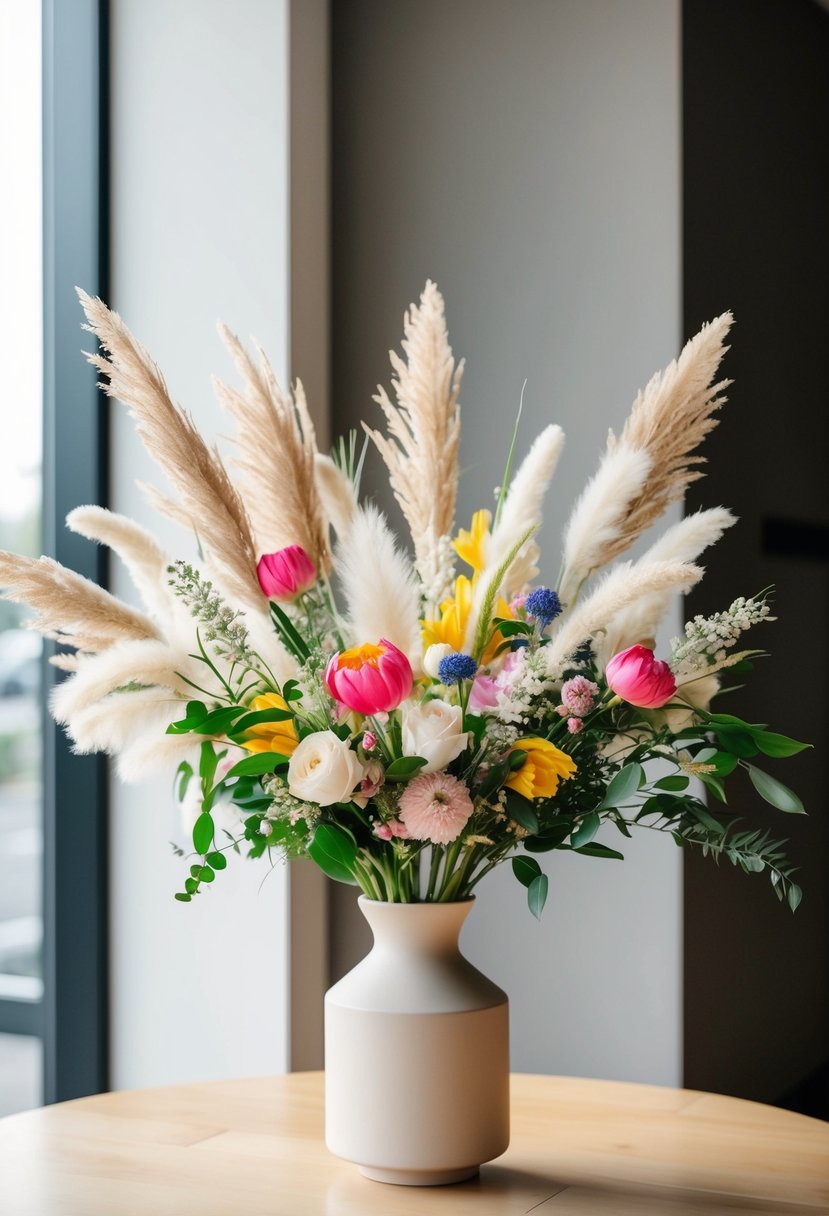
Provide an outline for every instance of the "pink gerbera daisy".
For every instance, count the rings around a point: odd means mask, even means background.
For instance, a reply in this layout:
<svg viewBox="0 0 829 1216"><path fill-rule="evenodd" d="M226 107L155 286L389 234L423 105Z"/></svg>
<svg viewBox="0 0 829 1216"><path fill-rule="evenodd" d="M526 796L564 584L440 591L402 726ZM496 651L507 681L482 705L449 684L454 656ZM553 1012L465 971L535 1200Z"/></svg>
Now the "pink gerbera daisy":
<svg viewBox="0 0 829 1216"><path fill-rule="evenodd" d="M446 844L456 839L468 821L473 811L473 804L465 784L447 772L418 775L408 784L400 799L400 818L414 839L425 840L435 844Z"/></svg>

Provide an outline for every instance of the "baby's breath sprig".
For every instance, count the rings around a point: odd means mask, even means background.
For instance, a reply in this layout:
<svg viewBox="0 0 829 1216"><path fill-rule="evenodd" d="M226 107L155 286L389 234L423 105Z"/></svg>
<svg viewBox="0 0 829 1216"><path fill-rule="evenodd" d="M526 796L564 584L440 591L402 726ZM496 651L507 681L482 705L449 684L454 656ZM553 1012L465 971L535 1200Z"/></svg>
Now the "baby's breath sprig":
<svg viewBox="0 0 829 1216"><path fill-rule="evenodd" d="M753 625L765 620L773 620L767 600L768 591L764 591L754 598L738 597L725 612L717 613L706 618L698 615L685 624L685 640L675 638L671 644L672 652L671 667L675 672L702 669L725 659L725 652L736 644L739 637Z"/></svg>

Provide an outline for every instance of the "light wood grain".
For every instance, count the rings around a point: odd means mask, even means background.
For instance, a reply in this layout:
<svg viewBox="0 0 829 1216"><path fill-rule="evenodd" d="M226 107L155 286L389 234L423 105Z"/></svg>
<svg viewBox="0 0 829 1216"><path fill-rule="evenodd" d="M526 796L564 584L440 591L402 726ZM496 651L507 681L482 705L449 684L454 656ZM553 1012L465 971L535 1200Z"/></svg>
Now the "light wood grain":
<svg viewBox="0 0 829 1216"><path fill-rule="evenodd" d="M0 1213L4 1216L155 1216L187 1212L205 1216L472 1216L517 1216L532 1209L537 1216L716 1216L720 1214L808 1216L829 1212L829 1124L736 1099L681 1090L571 1078L515 1076L512 1082L512 1144L505 1156L483 1168L479 1179L459 1186L425 1190L387 1186L362 1179L355 1167L329 1156L323 1144L323 1074L301 1073L281 1077L222 1082L100 1095L0 1120Z"/></svg>

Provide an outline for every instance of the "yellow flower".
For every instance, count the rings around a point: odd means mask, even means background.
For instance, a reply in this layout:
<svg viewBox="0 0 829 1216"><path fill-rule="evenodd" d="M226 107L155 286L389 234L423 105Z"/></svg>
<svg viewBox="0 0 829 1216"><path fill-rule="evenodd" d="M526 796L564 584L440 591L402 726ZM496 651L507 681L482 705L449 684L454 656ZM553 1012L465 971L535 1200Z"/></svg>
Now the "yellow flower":
<svg viewBox="0 0 829 1216"><path fill-rule="evenodd" d="M470 530L459 529L458 533L453 546L458 555L479 574L485 567L485 551L491 519L491 514L489 510L483 509L473 513Z"/></svg>
<svg viewBox="0 0 829 1216"><path fill-rule="evenodd" d="M433 644L440 643L448 644L454 651L463 651L466 628L471 610L473 584L467 576L459 575L455 581L453 598L447 600L440 604L441 619L423 620L423 639L424 649Z"/></svg>
<svg viewBox="0 0 829 1216"><path fill-rule="evenodd" d="M505 784L528 799L551 798L556 792L560 780L570 779L578 769L570 756L563 752L546 739L537 736L517 740L514 747L527 753L526 760L522 767L511 774Z"/></svg>
<svg viewBox="0 0 829 1216"><path fill-rule="evenodd" d="M286 719L281 721L265 722L250 727L246 732L247 738L241 745L250 752L272 752L287 756L292 755L299 742L292 719ZM255 697L248 707L250 711L261 711L274 709L287 710L288 706L282 697L273 692Z"/></svg>
<svg viewBox="0 0 829 1216"><path fill-rule="evenodd" d="M424 652L432 645L442 643L449 645L454 651L463 652L465 648L466 633L473 602L473 594L478 578L477 571L472 580L462 574L456 577L453 598L443 601L440 606L441 618L422 621L422 636ZM480 665L485 666L492 661L499 646L504 639L497 630L490 639L480 659ZM499 618L510 619L515 615L503 597L499 597L496 604L495 613ZM480 512L476 514L489 514Z"/></svg>

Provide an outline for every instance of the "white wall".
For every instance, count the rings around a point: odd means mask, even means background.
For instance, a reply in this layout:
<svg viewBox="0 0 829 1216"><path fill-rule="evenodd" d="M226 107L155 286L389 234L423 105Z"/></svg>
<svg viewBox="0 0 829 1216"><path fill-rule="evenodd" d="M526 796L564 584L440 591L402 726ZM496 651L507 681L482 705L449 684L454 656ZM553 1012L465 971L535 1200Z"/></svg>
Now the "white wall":
<svg viewBox="0 0 829 1216"><path fill-rule="evenodd" d="M220 317L244 338L253 332L268 349L278 374L286 380L289 347L288 134L288 3L280 0L112 0L112 303L165 370L174 398L191 410L204 433L214 436L230 428L211 397L210 373L233 374L214 329ZM182 837L168 780L127 787L113 781L111 862L112 1084L116 1087L282 1071L288 1060L288 889L285 869L276 869L263 884L268 865L234 858L211 890L188 906L172 900L187 871L167 842ZM159 482L159 477L134 435L124 408L112 403L112 506L154 527L176 557L192 554L191 539L148 509L133 480ZM122 570L114 569L114 590L129 594Z"/></svg>
<svg viewBox="0 0 829 1216"><path fill-rule="evenodd" d="M595 466L608 426L621 424L638 386L677 353L680 340L680 32L678 0L520 0L421 1L363 0L356 5L334 1L334 151L334 432L376 413L369 398L378 378L388 382L387 348L399 343L403 309L430 275L444 290L454 351L466 357L460 520L490 501L501 472L523 379L528 378L520 450L550 420L564 425L568 444L552 488L542 541L547 579L557 577L560 529L571 502ZM463 940L468 953L512 996L512 1068L677 1084L681 1057L681 854L671 840L644 833L634 842L613 841L628 855L624 864L553 853L543 861L550 878L550 900L540 927L528 913L522 889L505 866L484 884ZM335 960L348 921L341 905L333 916Z"/></svg>

